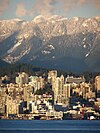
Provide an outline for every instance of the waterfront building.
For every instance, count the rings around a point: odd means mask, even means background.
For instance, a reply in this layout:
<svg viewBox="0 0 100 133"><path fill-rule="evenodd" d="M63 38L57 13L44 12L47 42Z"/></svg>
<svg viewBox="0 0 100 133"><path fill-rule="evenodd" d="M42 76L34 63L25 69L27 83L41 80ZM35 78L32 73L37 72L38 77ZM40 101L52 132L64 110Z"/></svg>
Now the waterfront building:
<svg viewBox="0 0 100 133"><path fill-rule="evenodd" d="M38 113L37 106L35 101L30 101L29 106L29 111L30 113L34 113L34 114Z"/></svg>
<svg viewBox="0 0 100 133"><path fill-rule="evenodd" d="M42 79L42 76L37 77L39 76L32 76L30 77L29 78L29 84L33 86L34 88L34 93L36 90L43 89L45 86L45 82L43 77Z"/></svg>
<svg viewBox="0 0 100 133"><path fill-rule="evenodd" d="M79 96L83 96L83 98L88 99L86 98L93 97L94 93L93 95L90 83L87 83L83 82L79 84L74 83L76 84L74 85L75 84L71 84L72 88L72 94L75 93L79 95Z"/></svg>
<svg viewBox="0 0 100 133"><path fill-rule="evenodd" d="M27 85L28 81L28 74L27 74L24 72L20 73L19 74L16 78L16 83L22 85L26 83Z"/></svg>
<svg viewBox="0 0 100 133"><path fill-rule="evenodd" d="M30 101L29 105L29 109L30 113L33 113L35 115L45 115L46 117L46 112L52 110L53 108L53 107L49 100L51 97L50 95L44 95L46 96L42 95L35 95L35 100L34 101Z"/></svg>
<svg viewBox="0 0 100 133"><path fill-rule="evenodd" d="M6 112L6 106L5 105L6 101L6 97L2 95L1 97L0 95L0 114L5 114Z"/></svg>
<svg viewBox="0 0 100 133"><path fill-rule="evenodd" d="M19 113L18 104L16 100L13 100L11 96L7 96L6 99L6 113L7 115L12 114L18 114Z"/></svg>
<svg viewBox="0 0 100 133"><path fill-rule="evenodd" d="M27 101L29 104L29 101L33 100L34 98L32 94L33 92L33 87L31 85L25 84L24 83L23 90L24 101Z"/></svg>
<svg viewBox="0 0 100 133"><path fill-rule="evenodd" d="M6 96L5 89L2 87L0 87L0 114L2 114L6 113L6 105L5 107L6 101Z"/></svg>
<svg viewBox="0 0 100 133"><path fill-rule="evenodd" d="M1 76L2 81L6 80L4 81L9 81L10 77L9 77L6 75L2 77Z"/></svg>
<svg viewBox="0 0 100 133"><path fill-rule="evenodd" d="M80 91L82 91L82 94L83 98L87 99L85 98L87 98L86 94L90 92L91 90L90 84L88 83L84 83L84 82L80 84Z"/></svg>
<svg viewBox="0 0 100 133"><path fill-rule="evenodd" d="M64 112L60 111L51 110L46 112L46 117L49 119L56 119L54 120L58 119L62 120L63 114L63 113Z"/></svg>
<svg viewBox="0 0 100 133"><path fill-rule="evenodd" d="M54 104L58 103L57 102L58 97L59 93L59 87L60 89L59 85L60 87L59 82L60 78L58 76L55 81L54 92Z"/></svg>
<svg viewBox="0 0 100 133"><path fill-rule="evenodd" d="M70 98L70 91L71 85L67 83L65 85L64 83L63 95L68 98Z"/></svg>
<svg viewBox="0 0 100 133"><path fill-rule="evenodd" d="M67 106L69 105L68 102L69 104L70 90L70 84L64 84L65 82L64 81L64 77L62 74L61 76L56 78L55 82L54 91L54 104L58 104L61 103Z"/></svg>
<svg viewBox="0 0 100 133"><path fill-rule="evenodd" d="M0 78L0 86L2 83L2 78Z"/></svg>
<svg viewBox="0 0 100 133"><path fill-rule="evenodd" d="M66 105L67 106L69 106L69 102L70 94L70 88L71 90L70 86L71 88L70 84L64 84L63 92L62 103Z"/></svg>
<svg viewBox="0 0 100 133"><path fill-rule="evenodd" d="M85 78L83 77L78 77L78 78L71 76L72 77L68 76L67 75L66 82L68 83L72 83L70 84L74 83L79 84L83 82L85 82Z"/></svg>
<svg viewBox="0 0 100 133"><path fill-rule="evenodd" d="M53 71L49 71L48 74L48 82L52 85L52 89L54 92L55 86L55 81L57 77L57 71L55 70L51 70Z"/></svg>
<svg viewBox="0 0 100 133"><path fill-rule="evenodd" d="M100 91L100 76L96 76L95 79L95 87L97 91Z"/></svg>
<svg viewBox="0 0 100 133"><path fill-rule="evenodd" d="M43 77L42 79L41 75L39 78L38 76L37 83L37 90L41 89L39 88L43 89L45 86L45 82Z"/></svg>
<svg viewBox="0 0 100 133"><path fill-rule="evenodd" d="M18 107L18 110L19 114L24 114L27 110L27 101L21 101Z"/></svg>
<svg viewBox="0 0 100 133"><path fill-rule="evenodd" d="M48 74L48 80L52 85L52 83L54 80L55 77L56 79L57 75L57 71L55 70L51 70L53 71L49 71Z"/></svg>
<svg viewBox="0 0 100 133"><path fill-rule="evenodd" d="M58 86L58 90L57 103L62 103L63 98L63 94L64 82L64 76L62 74L60 78L59 77ZM55 93L55 92L54 91L54 93Z"/></svg>
<svg viewBox="0 0 100 133"><path fill-rule="evenodd" d="M86 95L86 99L95 99L96 97L96 93L91 91L89 92L87 92Z"/></svg>
<svg viewBox="0 0 100 133"><path fill-rule="evenodd" d="M100 98L97 98L95 102L95 106L96 105L100 107Z"/></svg>

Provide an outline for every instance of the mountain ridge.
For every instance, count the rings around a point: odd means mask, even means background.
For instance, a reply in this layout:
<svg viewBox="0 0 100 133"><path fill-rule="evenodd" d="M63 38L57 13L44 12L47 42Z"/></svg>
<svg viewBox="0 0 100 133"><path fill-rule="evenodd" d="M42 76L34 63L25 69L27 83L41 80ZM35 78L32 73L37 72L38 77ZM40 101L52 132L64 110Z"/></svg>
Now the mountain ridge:
<svg viewBox="0 0 100 133"><path fill-rule="evenodd" d="M91 18L87 18L75 17L68 19L64 17L57 15L55 15L47 18L43 16L38 16L31 21L30 22L14 19L17 21L7 22L0 21L0 58L5 61L9 63L24 62L38 65L44 67L48 66L50 68L63 68L64 70L75 71L83 71L87 70L100 71L100 65L99 61L100 55L99 53L100 49L100 17L98 16Z"/></svg>

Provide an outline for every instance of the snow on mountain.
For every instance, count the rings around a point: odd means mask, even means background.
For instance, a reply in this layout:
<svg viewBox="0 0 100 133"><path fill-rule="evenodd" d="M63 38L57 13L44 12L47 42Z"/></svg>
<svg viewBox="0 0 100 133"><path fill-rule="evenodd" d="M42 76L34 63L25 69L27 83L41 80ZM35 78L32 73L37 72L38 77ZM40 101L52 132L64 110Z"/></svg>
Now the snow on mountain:
<svg viewBox="0 0 100 133"><path fill-rule="evenodd" d="M53 45L49 45L47 46L50 50L54 50L55 49Z"/></svg>
<svg viewBox="0 0 100 133"><path fill-rule="evenodd" d="M19 46L21 45L22 41L23 40L21 40L17 42L12 48L7 51L8 54L12 53L14 50L15 49Z"/></svg>
<svg viewBox="0 0 100 133"><path fill-rule="evenodd" d="M65 18L62 16L56 15L54 15L48 18L49 21L60 21L66 19L67 21L67 18Z"/></svg>
<svg viewBox="0 0 100 133"><path fill-rule="evenodd" d="M0 58L1 58L5 61L11 63L17 62L17 61L21 62L21 61L39 65L45 67L46 63L48 67L55 66L60 69L60 68L70 70L74 71L73 70L75 69L77 71L91 69L98 70L100 65L98 62L98 60L100 56L99 52L100 48L100 17L98 16L92 18L88 18L74 17L70 19L68 19L62 16L57 15L49 16L44 16L40 15L36 17L30 22L24 21L19 19L7 20L1 20L0 23ZM94 65L98 64L97 67Z"/></svg>
<svg viewBox="0 0 100 133"><path fill-rule="evenodd" d="M35 17L33 21L33 22L37 23L46 22L46 18L42 15L38 15L40 16Z"/></svg>
<svg viewBox="0 0 100 133"><path fill-rule="evenodd" d="M74 21L78 21L80 19L77 17L73 17Z"/></svg>
<svg viewBox="0 0 100 133"><path fill-rule="evenodd" d="M0 42L1 42L16 32L20 30L21 27L20 27L23 22L23 20L17 19L13 19L9 20L1 20L0 23Z"/></svg>

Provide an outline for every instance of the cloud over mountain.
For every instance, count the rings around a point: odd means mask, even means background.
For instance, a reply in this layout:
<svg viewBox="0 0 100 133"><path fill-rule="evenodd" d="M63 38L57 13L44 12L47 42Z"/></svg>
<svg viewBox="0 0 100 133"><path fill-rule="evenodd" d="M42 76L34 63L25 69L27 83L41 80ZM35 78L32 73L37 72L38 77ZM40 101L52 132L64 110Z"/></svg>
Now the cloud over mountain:
<svg viewBox="0 0 100 133"><path fill-rule="evenodd" d="M0 0L0 15L2 15L2 14L6 9L7 11L8 6L9 8L10 1L8 0Z"/></svg>
<svg viewBox="0 0 100 133"><path fill-rule="evenodd" d="M83 6L83 5L88 3L89 2L95 6L96 8L100 9L100 1L98 0L44 0L40 1L42 0L37 0L35 3L35 5L33 5L33 9L32 11L33 13L45 15L46 14L53 14L58 10L60 12L62 12L66 14L71 10L76 7L79 8L77 7Z"/></svg>
<svg viewBox="0 0 100 133"><path fill-rule="evenodd" d="M16 12L16 16L21 17L26 16L28 12L25 7L24 3L19 3L17 6Z"/></svg>
<svg viewBox="0 0 100 133"><path fill-rule="evenodd" d="M54 9L54 4L55 0L39 0L35 1L35 4L33 6L32 12L38 14L44 14L42 15L48 14L52 14L52 12Z"/></svg>
<svg viewBox="0 0 100 133"><path fill-rule="evenodd" d="M73 12L71 11L79 8L85 5L85 6L88 5L98 11L100 8L100 0L36 0L32 1L34 0L27 1L29 0L22 1L6 0L0 0L0 15L2 16L6 14L8 9L8 12L9 10L8 14L13 10L13 6L15 8L14 12L9 15L16 15L16 17L20 17L21 18L29 16L30 17L40 15L46 15L59 14L64 16L68 15L69 12ZM84 12L83 10L82 12Z"/></svg>
<svg viewBox="0 0 100 133"><path fill-rule="evenodd" d="M100 0L92 0L93 5L98 9L100 9Z"/></svg>

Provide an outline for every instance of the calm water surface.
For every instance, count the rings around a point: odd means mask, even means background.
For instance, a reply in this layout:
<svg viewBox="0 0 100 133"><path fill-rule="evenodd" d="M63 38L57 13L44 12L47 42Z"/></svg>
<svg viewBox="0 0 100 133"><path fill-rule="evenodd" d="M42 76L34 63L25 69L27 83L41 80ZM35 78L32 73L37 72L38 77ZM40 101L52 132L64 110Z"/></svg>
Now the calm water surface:
<svg viewBox="0 0 100 133"><path fill-rule="evenodd" d="M0 120L0 133L100 133L100 123L99 119L98 121L96 120L92 121L84 120L61 120L63 121L56 120L58 121L54 120L53 121L41 120Z"/></svg>

